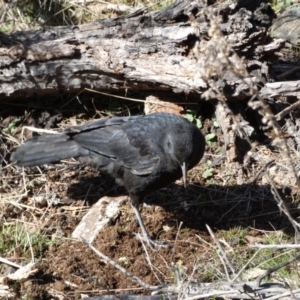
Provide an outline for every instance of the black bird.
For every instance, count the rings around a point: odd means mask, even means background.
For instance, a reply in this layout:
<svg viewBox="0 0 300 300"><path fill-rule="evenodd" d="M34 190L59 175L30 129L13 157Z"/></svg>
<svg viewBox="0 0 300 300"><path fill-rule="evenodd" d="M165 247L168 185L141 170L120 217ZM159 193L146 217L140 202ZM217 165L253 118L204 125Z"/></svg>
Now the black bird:
<svg viewBox="0 0 300 300"><path fill-rule="evenodd" d="M79 126L71 127L58 134L50 134L34 137L27 141L12 154L11 160L20 166L34 166L54 162L73 157L77 158L80 162L92 165L109 174L120 184L125 186L129 194L133 208L140 225L144 237L151 248L160 243L150 238L142 220L138 207L142 203L145 196L175 181L183 176L184 183L186 187L187 171L195 166L203 156L205 147L205 140L199 129L184 118L176 115L165 113L155 113L145 116L119 117L108 119L101 119Z"/></svg>

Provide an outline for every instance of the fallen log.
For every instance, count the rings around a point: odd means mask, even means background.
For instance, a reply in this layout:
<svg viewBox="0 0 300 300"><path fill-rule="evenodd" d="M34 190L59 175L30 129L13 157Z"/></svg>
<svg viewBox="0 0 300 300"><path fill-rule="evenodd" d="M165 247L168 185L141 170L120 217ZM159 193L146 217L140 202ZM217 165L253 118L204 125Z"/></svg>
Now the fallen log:
<svg viewBox="0 0 300 300"><path fill-rule="evenodd" d="M262 82L269 76L267 62L275 51L281 47L280 43L266 41L267 29L271 23L274 13L265 1L252 1L251 5L241 0L236 8L226 4L205 7L201 1L190 1L178 0L170 6L160 11L150 12L145 9L141 9L126 16L113 19L103 19L92 23L75 26L60 26L14 33L10 35L0 34L0 99L27 97L34 95L53 95L63 92L77 93L84 88L121 93L129 91L144 91L150 94L157 92L180 93L198 95L197 99L209 87L202 73L209 68L205 51L211 26L208 14L217 19L225 39L244 61L250 77L257 83ZM239 76L234 76L220 64L218 85L228 99L244 98L245 91L250 89ZM213 60L218 61L218 48L211 54L216 56ZM228 53L230 59L235 60L233 53Z"/></svg>

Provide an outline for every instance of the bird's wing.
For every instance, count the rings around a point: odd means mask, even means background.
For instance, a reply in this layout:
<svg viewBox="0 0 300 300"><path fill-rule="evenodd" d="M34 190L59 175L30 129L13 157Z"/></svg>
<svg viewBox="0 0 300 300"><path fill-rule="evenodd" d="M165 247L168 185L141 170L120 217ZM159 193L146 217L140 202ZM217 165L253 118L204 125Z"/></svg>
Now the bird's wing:
<svg viewBox="0 0 300 300"><path fill-rule="evenodd" d="M131 117L119 117L109 118L111 119L104 118L85 123L85 124L77 126L73 126L65 129L64 132L70 134L70 135L78 133L87 132L92 130L96 130L102 128L108 127L113 125L117 125L121 126L131 120L137 119L140 116L133 116Z"/></svg>
<svg viewBox="0 0 300 300"><path fill-rule="evenodd" d="M123 166L130 169L133 174L140 175L146 175L152 173L160 162L161 157L157 148L157 146L149 136L145 136L138 141L134 138L127 133L129 132L119 131L110 139L109 143L109 147L112 151L115 156L117 161Z"/></svg>
<svg viewBox="0 0 300 300"><path fill-rule="evenodd" d="M74 132L74 140L84 148L89 150L94 154L99 154L107 157L126 168L130 169L133 174L142 175L150 174L158 166L161 156L161 152L159 144L156 141L158 133L153 134L153 130L147 132L147 124L139 124L142 122L136 122L137 117L131 117L129 118L116 118L105 120L101 120L83 125L71 130Z"/></svg>

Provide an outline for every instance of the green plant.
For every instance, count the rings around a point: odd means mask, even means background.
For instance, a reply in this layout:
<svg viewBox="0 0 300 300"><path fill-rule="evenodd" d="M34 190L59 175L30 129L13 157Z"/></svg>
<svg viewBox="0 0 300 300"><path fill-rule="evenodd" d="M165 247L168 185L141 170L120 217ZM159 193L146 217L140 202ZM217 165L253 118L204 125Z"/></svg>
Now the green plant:
<svg viewBox="0 0 300 300"><path fill-rule="evenodd" d="M8 126L3 129L3 132L8 134L12 134L17 130L17 126L18 124L21 120L20 118L16 118L8 124Z"/></svg>
<svg viewBox="0 0 300 300"><path fill-rule="evenodd" d="M50 246L58 242L44 233L37 229L33 232L17 221L16 223L12 225L4 226L0 227L0 255L9 255L13 253L23 258L31 258L32 252L34 255L34 257L40 257L45 250Z"/></svg>
<svg viewBox="0 0 300 300"><path fill-rule="evenodd" d="M212 116L213 125L215 128L219 128L219 124L215 116L213 118Z"/></svg>
<svg viewBox="0 0 300 300"><path fill-rule="evenodd" d="M273 0L271 4L271 6L272 6L274 10L278 10L286 8L292 6L294 3L294 1L290 0Z"/></svg>
<svg viewBox="0 0 300 300"><path fill-rule="evenodd" d="M216 142L216 134L212 133L208 134L205 136L206 144L210 146Z"/></svg>
<svg viewBox="0 0 300 300"><path fill-rule="evenodd" d="M214 173L214 171L215 169L210 167L210 166L212 163L212 161L208 160L207 160L205 165L206 167L205 171L203 172L202 177L206 179L212 177Z"/></svg>
<svg viewBox="0 0 300 300"><path fill-rule="evenodd" d="M202 128L202 124L201 120L197 118L196 113L196 111L192 110L187 110L187 114L185 115L186 119L188 119L191 123L195 124L200 130Z"/></svg>
<svg viewBox="0 0 300 300"><path fill-rule="evenodd" d="M220 230L220 232L219 232L224 239L228 242L230 242L234 244L242 245L246 244L245 239L245 235L247 234L248 230L247 228L244 228L240 226L232 228L229 230Z"/></svg>

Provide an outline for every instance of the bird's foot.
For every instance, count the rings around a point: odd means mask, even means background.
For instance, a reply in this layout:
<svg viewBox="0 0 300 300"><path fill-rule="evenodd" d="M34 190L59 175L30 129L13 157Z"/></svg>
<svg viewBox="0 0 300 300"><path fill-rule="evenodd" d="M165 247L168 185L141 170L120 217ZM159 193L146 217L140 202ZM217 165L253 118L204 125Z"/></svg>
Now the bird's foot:
<svg viewBox="0 0 300 300"><path fill-rule="evenodd" d="M133 235L134 235L139 239L147 243L152 250L155 251L156 251L155 247L171 248L171 247L167 242L158 240L150 239L152 238L148 235L145 236L134 232Z"/></svg>

